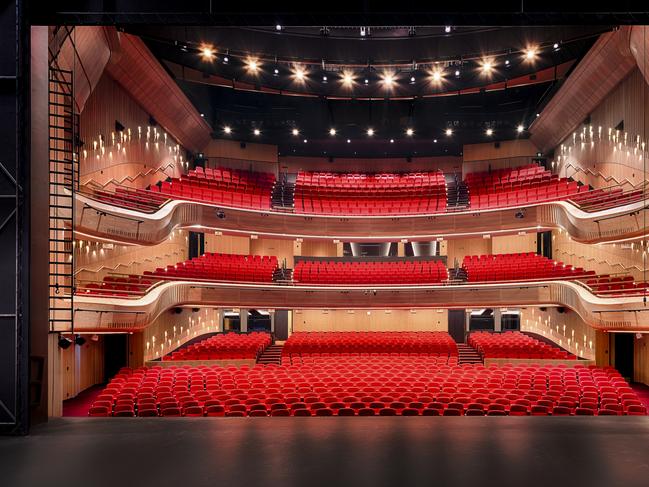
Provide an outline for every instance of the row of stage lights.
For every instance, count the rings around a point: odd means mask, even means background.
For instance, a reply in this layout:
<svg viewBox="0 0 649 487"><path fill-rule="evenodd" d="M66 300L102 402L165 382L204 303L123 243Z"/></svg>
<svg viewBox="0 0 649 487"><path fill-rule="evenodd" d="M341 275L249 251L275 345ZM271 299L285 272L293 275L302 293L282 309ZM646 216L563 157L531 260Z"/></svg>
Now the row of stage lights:
<svg viewBox="0 0 649 487"><path fill-rule="evenodd" d="M435 84L442 84L451 73L446 71L446 67L451 68L452 74L457 78L461 77L461 71L456 65L453 70L452 63L440 63L436 62L428 72L429 81ZM370 77L362 77L351 68L342 66L339 73L333 73L344 87L350 88L357 84L370 85ZM491 57L484 57L478 60L478 72L484 76L489 76L500 66L496 56ZM399 70L391 68L386 68L379 74L381 84L388 90L398 83ZM308 69L305 65L298 63L291 63L291 76L296 82L303 83L310 79ZM265 62L256 57L247 56L243 60L246 69L250 75L259 75ZM537 59L541 50L541 46L529 46L520 52L522 62L534 63ZM212 45L203 43L199 48L199 54L203 61L210 62L217 60L217 51ZM501 64L506 68L511 67L511 60L507 57ZM273 71L273 76L279 76L281 72L276 62ZM417 78L412 72L409 78L409 84L416 84ZM330 81L330 74L322 74L322 84ZM554 43L552 49L557 52L560 48L560 43ZM228 64L230 60L227 55L222 58L223 64Z"/></svg>
<svg viewBox="0 0 649 487"><path fill-rule="evenodd" d="M222 129L224 134L228 135L232 135L233 131L232 127L226 124ZM376 135L376 130L370 127L365 132L368 137L372 137ZM405 131L405 135L408 137L413 137L415 133L414 129L409 127ZM517 134L522 134L525 130L524 124L519 124L516 128ZM332 137L339 135L337 130L333 127L329 129L328 134ZM298 128L293 128L290 133L295 137L299 137L301 133ZM445 137L451 137L454 132L452 128L447 128L444 132ZM487 128L485 131L485 135L490 137L494 135L495 131L491 128ZM261 136L262 133L260 129L254 128L252 132L254 136ZM394 143L394 138L389 139L390 143ZM351 143L351 139L346 139L347 143ZM304 139L304 143L308 143L308 139ZM432 140L436 143L437 139Z"/></svg>

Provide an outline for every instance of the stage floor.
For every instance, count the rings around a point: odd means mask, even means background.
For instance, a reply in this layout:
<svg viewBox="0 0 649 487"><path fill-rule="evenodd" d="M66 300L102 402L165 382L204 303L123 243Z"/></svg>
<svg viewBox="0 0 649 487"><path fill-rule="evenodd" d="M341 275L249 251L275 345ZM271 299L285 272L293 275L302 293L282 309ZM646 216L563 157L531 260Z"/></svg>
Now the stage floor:
<svg viewBox="0 0 649 487"><path fill-rule="evenodd" d="M0 437L0 483L9 487L28 486L159 487L168 486L253 487L262 486L393 487L412 486L441 487L468 486L535 487L580 486L649 486L649 417L393 417L341 418L315 417L311 418L84 418L59 419L33 428L29 437Z"/></svg>

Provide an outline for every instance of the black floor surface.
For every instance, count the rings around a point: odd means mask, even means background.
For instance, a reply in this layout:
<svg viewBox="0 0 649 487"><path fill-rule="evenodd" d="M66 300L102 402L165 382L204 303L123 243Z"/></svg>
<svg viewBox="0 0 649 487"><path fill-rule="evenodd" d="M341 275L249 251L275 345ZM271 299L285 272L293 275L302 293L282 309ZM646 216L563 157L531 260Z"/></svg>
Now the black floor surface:
<svg viewBox="0 0 649 487"><path fill-rule="evenodd" d="M395 417L341 418L308 418L106 418L73 418L61 419L33 428L30 437L0 437L0 485L10 487L66 486L113 487L167 486L254 487L260 486L341 487L346 486L399 487L406 486L447 487L456 486L547 487L568 486L647 487L649 483L649 417Z"/></svg>

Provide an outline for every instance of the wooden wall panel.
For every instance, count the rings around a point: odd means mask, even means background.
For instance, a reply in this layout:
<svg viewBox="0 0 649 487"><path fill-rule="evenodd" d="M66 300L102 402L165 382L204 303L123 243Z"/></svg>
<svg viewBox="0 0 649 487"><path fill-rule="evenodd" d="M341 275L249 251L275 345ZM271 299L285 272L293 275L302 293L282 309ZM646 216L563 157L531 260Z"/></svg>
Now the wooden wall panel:
<svg viewBox="0 0 649 487"><path fill-rule="evenodd" d="M248 164L253 161L260 164L255 165L256 170L271 172L276 172L278 159L278 149L277 145L245 142L245 148L240 141L221 139L213 139L208 144L203 151L206 157L211 158L218 158L238 160Z"/></svg>
<svg viewBox="0 0 649 487"><path fill-rule="evenodd" d="M104 345L102 336L96 341L91 340L90 335L85 335L86 343L82 346L72 345L68 349L60 351L60 375L59 379L62 389L62 400L68 399L74 397L82 391L94 385L103 383L104 379Z"/></svg>
<svg viewBox="0 0 649 487"><path fill-rule="evenodd" d="M550 307L543 311L537 308L521 308L521 330L540 334L550 339L572 353L586 359L595 360L596 356L597 342L596 330L587 324L574 312L566 308L564 313L559 313L557 308Z"/></svg>
<svg viewBox="0 0 649 487"><path fill-rule="evenodd" d="M318 257L336 257L338 254L338 245L328 241L319 241L308 240L301 242L296 243L300 248L300 253L295 255Z"/></svg>
<svg viewBox="0 0 649 487"><path fill-rule="evenodd" d="M251 239L250 242L250 253L254 255L261 255L276 256L278 259L280 267L285 259L287 268L293 268L293 240L272 239L260 238L255 240Z"/></svg>
<svg viewBox="0 0 649 487"><path fill-rule="evenodd" d="M449 267L453 267L456 259L461 267L463 259L466 255L484 255L492 253L492 239L476 238L471 239L452 239L447 241L446 246L447 263ZM440 250L443 251L444 247L443 245Z"/></svg>
<svg viewBox="0 0 649 487"><path fill-rule="evenodd" d="M492 237L492 254L507 253L537 252L537 233L528 233L524 235L516 235Z"/></svg>
<svg viewBox="0 0 649 487"><path fill-rule="evenodd" d="M205 233L205 252L225 253L245 255L250 254L250 240L248 237L244 237L221 235L216 235L208 233Z"/></svg>
<svg viewBox="0 0 649 487"><path fill-rule="evenodd" d="M590 245L577 242L571 239L565 232L553 231L552 235L553 258L563 262L602 274L628 273L638 280L644 280L644 266L642 252L636 243Z"/></svg>
<svg viewBox="0 0 649 487"><path fill-rule="evenodd" d="M403 310L342 310L294 310L292 320L293 332L308 331L448 331L448 311L431 309Z"/></svg>
<svg viewBox="0 0 649 487"><path fill-rule="evenodd" d="M183 151L176 147L177 143L170 135L165 135L161 128L149 127L149 114L133 99L131 95L108 75L103 75L99 81L80 116L80 136L84 143L81 154L80 167L80 178L82 186L92 181L104 185L111 181L134 187L143 187L169 177L177 177L184 173L180 157ZM130 129L130 138L122 142L115 128L116 121L125 127L125 136ZM154 140L154 128L161 133L157 141ZM102 152L99 142L103 136L105 148ZM151 134L148 140L146 135L149 129Z"/></svg>
<svg viewBox="0 0 649 487"><path fill-rule="evenodd" d="M391 172L398 171L402 172L411 171L433 171L440 170L446 173L461 172L462 168L462 158L449 156L445 157L412 157L411 162L407 162L406 158L335 158L333 163L326 157L313 157L279 156L280 171L296 172L300 170L309 171L346 172Z"/></svg>
<svg viewBox="0 0 649 487"><path fill-rule="evenodd" d="M649 335L643 334L640 339L634 337L634 381L649 385Z"/></svg>
<svg viewBox="0 0 649 487"><path fill-rule="evenodd" d="M636 68L613 90L601 102L591 113L590 127L582 126L563 140L559 148L556 152L555 165L556 172L563 177L570 177L595 187L605 187L617 184L636 185L648 177L644 172L644 163L637 145L639 136L645 143L649 138L649 86L643 77L641 72ZM624 131L617 133L614 128L624 121Z"/></svg>
<svg viewBox="0 0 649 487"><path fill-rule="evenodd" d="M473 164L468 164L473 172L485 170L476 163L487 161L493 161L492 164L500 160L520 158L530 158L535 156L538 150L537 146L529 139L502 140L497 142L493 142L473 144L465 144L463 147L463 159L465 166L468 163L475 163L478 169L473 169Z"/></svg>

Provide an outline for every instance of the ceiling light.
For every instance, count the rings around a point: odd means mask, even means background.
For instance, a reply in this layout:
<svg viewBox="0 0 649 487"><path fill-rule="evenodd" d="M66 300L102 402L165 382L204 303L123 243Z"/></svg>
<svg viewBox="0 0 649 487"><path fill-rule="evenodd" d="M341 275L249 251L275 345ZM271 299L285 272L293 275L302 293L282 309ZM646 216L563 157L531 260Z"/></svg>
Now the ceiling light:
<svg viewBox="0 0 649 487"><path fill-rule="evenodd" d="M297 128L293 128L292 131L292 135L294 136L298 136L299 134L299 130Z"/></svg>
<svg viewBox="0 0 649 487"><path fill-rule="evenodd" d="M223 63L226 64L229 62L229 57L225 56L223 59Z"/></svg>
<svg viewBox="0 0 649 487"><path fill-rule="evenodd" d="M212 61L214 58L216 50L211 45L207 44L202 44L200 47L200 54L204 61Z"/></svg>
<svg viewBox="0 0 649 487"><path fill-rule="evenodd" d="M439 141L437 139L433 139L433 142L436 143Z"/></svg>
<svg viewBox="0 0 649 487"><path fill-rule="evenodd" d="M442 79L442 73L441 71L437 69L432 72L432 80L437 83L439 83Z"/></svg>
<svg viewBox="0 0 649 487"><path fill-rule="evenodd" d="M223 129L224 133L227 134L231 134L232 129L231 128L230 126L225 126Z"/></svg>
<svg viewBox="0 0 649 487"><path fill-rule="evenodd" d="M247 69L255 73L259 68L260 64L257 59L249 58L245 61Z"/></svg>
<svg viewBox="0 0 649 487"><path fill-rule="evenodd" d="M540 113L536 113L536 116L537 118L540 117Z"/></svg>
<svg viewBox="0 0 649 487"><path fill-rule="evenodd" d="M394 143L394 139L390 139L390 143Z"/></svg>
<svg viewBox="0 0 649 487"><path fill-rule="evenodd" d="M489 127L486 131L486 135L488 136L492 136L493 134L493 130L490 128Z"/></svg>
<svg viewBox="0 0 649 487"><path fill-rule="evenodd" d="M366 27L360 27L360 35L361 37L365 37L367 35L367 31Z"/></svg>
<svg viewBox="0 0 649 487"><path fill-rule="evenodd" d="M309 140L305 138L303 141L304 144L305 142L305 145L308 141Z"/></svg>
<svg viewBox="0 0 649 487"><path fill-rule="evenodd" d="M455 70L455 77L458 78L459 78L461 73L460 74L460 70Z"/></svg>
<svg viewBox="0 0 649 487"><path fill-rule="evenodd" d="M293 74L295 78L299 81L303 81L305 78L306 74L303 68L301 67L296 67L294 70Z"/></svg>
<svg viewBox="0 0 649 487"><path fill-rule="evenodd" d="M535 59L537 55L537 48L535 47L528 47L525 51L524 56L525 54L525 58L529 61L531 61Z"/></svg>
<svg viewBox="0 0 649 487"><path fill-rule="evenodd" d="M451 136L453 134L453 130L451 128L447 128L445 131L445 135L447 136Z"/></svg>
<svg viewBox="0 0 649 487"><path fill-rule="evenodd" d="M323 83L327 83L328 79L328 78L325 74L322 78Z"/></svg>
<svg viewBox="0 0 649 487"><path fill-rule="evenodd" d="M415 76L411 76L410 79L410 84L414 84L416 80Z"/></svg>
<svg viewBox="0 0 649 487"><path fill-rule="evenodd" d="M277 76L279 73L279 69L277 68L275 68L274 71L273 70L275 76Z"/></svg>
<svg viewBox="0 0 649 487"><path fill-rule="evenodd" d="M255 136L259 136L261 134L260 130L256 128L256 129L253 130L253 132Z"/></svg>
<svg viewBox="0 0 649 487"><path fill-rule="evenodd" d="M558 43L554 43L553 46L554 51L558 51L560 48L560 44Z"/></svg>
<svg viewBox="0 0 649 487"><path fill-rule="evenodd" d="M367 133L368 136L373 136L375 132L373 128L368 128L366 133Z"/></svg>
<svg viewBox="0 0 649 487"><path fill-rule="evenodd" d="M369 80L366 78L364 81L365 85L368 85L369 84Z"/></svg>
<svg viewBox="0 0 649 487"><path fill-rule="evenodd" d="M282 26L279 24L278 23L275 27L276 31L280 31L282 30Z"/></svg>
<svg viewBox="0 0 649 487"><path fill-rule="evenodd" d="M331 136L335 136L336 134L336 129L334 128L330 128L329 133Z"/></svg>
<svg viewBox="0 0 649 487"><path fill-rule="evenodd" d="M382 81L386 87L390 87L395 82L393 73L384 73L382 76Z"/></svg>
<svg viewBox="0 0 649 487"><path fill-rule="evenodd" d="M493 68L493 61L485 59L482 63L482 70L484 74L490 73Z"/></svg>
<svg viewBox="0 0 649 487"><path fill-rule="evenodd" d="M445 29L445 33L450 33L452 29L452 26L448 25L446 27L445 25L444 31Z"/></svg>
<svg viewBox="0 0 649 487"><path fill-rule="evenodd" d="M521 124L519 124L516 129L518 133L522 133L525 129L523 125Z"/></svg>
<svg viewBox="0 0 649 487"><path fill-rule="evenodd" d="M204 113L200 113L200 115L203 119L205 117Z"/></svg>
<svg viewBox="0 0 649 487"><path fill-rule="evenodd" d="M347 71L343 72L342 81L346 86L352 86L354 82L354 77L352 73Z"/></svg>
<svg viewBox="0 0 649 487"><path fill-rule="evenodd" d="M406 133L408 136L412 136L414 134L414 130L411 128L407 128Z"/></svg>
<svg viewBox="0 0 649 487"><path fill-rule="evenodd" d="M351 141L350 139L347 139L347 142L348 144L352 142Z"/></svg>

